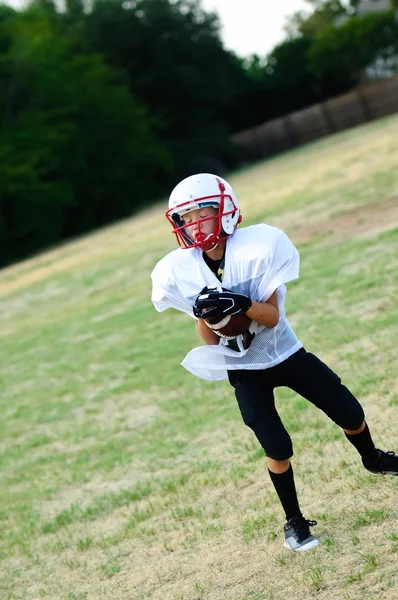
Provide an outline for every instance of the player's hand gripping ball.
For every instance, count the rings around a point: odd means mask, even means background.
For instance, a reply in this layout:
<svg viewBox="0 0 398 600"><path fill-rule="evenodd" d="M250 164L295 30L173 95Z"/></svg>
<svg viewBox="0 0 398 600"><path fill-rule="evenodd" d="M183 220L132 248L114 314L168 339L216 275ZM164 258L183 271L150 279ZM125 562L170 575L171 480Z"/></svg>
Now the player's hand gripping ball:
<svg viewBox="0 0 398 600"><path fill-rule="evenodd" d="M235 293L223 288L221 292L215 287L210 289L206 286L197 297L193 309L194 315L198 318L204 319L206 325L221 337L232 338L244 333L250 328L251 320L245 313L252 305L251 299L244 295Z"/></svg>

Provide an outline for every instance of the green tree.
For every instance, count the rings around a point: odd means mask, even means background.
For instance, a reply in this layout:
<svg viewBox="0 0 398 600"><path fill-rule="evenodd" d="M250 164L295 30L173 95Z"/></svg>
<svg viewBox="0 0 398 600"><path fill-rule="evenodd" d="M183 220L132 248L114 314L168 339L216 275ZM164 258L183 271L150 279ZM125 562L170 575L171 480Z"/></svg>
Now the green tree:
<svg viewBox="0 0 398 600"><path fill-rule="evenodd" d="M295 37L302 36L314 37L320 34L326 29L334 25L339 16L347 14L347 7L339 0L306 0L309 6L309 12L303 11L299 11L288 17L285 29L289 37Z"/></svg>
<svg viewBox="0 0 398 600"><path fill-rule="evenodd" d="M273 116L279 116L297 110L314 102L319 99L314 90L313 78L308 69L308 54L312 45L312 39L306 35L299 38L285 41L274 48L267 58L266 79L266 88L273 96Z"/></svg>
<svg viewBox="0 0 398 600"><path fill-rule="evenodd" d="M320 99L313 85L314 76L308 71L308 54L313 39L302 36L301 37L287 40L276 46L268 56L263 59L255 55L243 63L250 79L250 84L247 88L241 103L241 110L246 120L245 127L251 127L267 120L281 116L315 102Z"/></svg>
<svg viewBox="0 0 398 600"><path fill-rule="evenodd" d="M178 167L173 175L175 179L205 166L204 161L217 156L229 161L228 128L229 120L238 114L233 105L239 102L240 94L248 83L247 76L236 57L224 49L219 34L219 22L216 15L203 11L198 0L139 0L129 3L112 0L96 1L86 21L86 37L97 51L106 56L109 64L125 73L126 80L132 93L145 105L161 124L160 134Z"/></svg>
<svg viewBox="0 0 398 600"><path fill-rule="evenodd" d="M348 20L345 24L337 28L330 28L317 37L309 51L308 66L322 94L328 96L340 93L356 85L362 77L364 70L379 58L386 59L398 56L398 24L393 11L378 13L371 13Z"/></svg>
<svg viewBox="0 0 398 600"><path fill-rule="evenodd" d="M0 39L7 41L0 56L2 94L0 100L0 242L2 263L14 260L58 240L129 214L161 191L156 181L170 166L169 157L154 135L152 124L145 110L96 54L72 54L68 38L36 8L0 22Z"/></svg>

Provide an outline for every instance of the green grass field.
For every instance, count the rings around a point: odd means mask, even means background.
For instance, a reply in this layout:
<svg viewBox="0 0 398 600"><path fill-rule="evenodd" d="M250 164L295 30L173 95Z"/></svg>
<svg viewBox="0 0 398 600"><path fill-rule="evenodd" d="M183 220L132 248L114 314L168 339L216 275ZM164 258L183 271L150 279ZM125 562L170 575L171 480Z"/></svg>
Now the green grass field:
<svg viewBox="0 0 398 600"><path fill-rule="evenodd" d="M190 349L199 344L193 320L176 312L156 313L150 301L150 273L154 265L175 243L160 205L135 218L0 272L0 389L1 404L0 523L0 600L286 600L338 600L396 600L398 585L398 478L376 478L367 473L341 431L315 408L287 389L276 392L280 413L294 440L294 465L300 501L307 518L317 519L321 547L301 555L283 549L283 514L267 474L266 461L251 431L243 424L229 383L208 383L191 376L178 364ZM288 286L287 313L301 341L337 371L363 404L376 443L385 450L398 448L397 338L398 334L398 117L392 117L337 135L229 176L239 196L245 225L261 220L284 229L301 251L301 278Z"/></svg>

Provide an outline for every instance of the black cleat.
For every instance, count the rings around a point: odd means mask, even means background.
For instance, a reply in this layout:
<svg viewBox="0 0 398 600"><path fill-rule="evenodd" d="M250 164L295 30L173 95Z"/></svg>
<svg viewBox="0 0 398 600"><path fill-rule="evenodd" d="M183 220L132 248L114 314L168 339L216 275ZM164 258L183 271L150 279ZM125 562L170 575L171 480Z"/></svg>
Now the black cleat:
<svg viewBox="0 0 398 600"><path fill-rule="evenodd" d="M381 450L377 449L379 455L376 460L370 463L362 459L363 466L370 472L377 475L393 475L398 476L398 454L396 454L392 451L385 452Z"/></svg>
<svg viewBox="0 0 398 600"><path fill-rule="evenodd" d="M284 534L285 538L284 545L287 549L301 552L309 550L315 547L319 544L319 540L312 536L310 532L309 527L317 524L317 522L308 520L301 516L290 518L290 520L284 525Z"/></svg>

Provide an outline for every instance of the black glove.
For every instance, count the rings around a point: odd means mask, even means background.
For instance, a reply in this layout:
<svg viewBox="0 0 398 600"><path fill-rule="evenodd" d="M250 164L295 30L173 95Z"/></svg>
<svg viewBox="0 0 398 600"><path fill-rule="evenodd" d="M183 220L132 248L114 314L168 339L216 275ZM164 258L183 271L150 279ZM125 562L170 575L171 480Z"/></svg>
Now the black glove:
<svg viewBox="0 0 398 600"><path fill-rule="evenodd" d="M197 318L215 319L220 319L228 315L233 315L241 313L245 313L250 309L252 302L250 298L244 295L235 293L225 289L221 292L214 288L204 288L195 300L193 310L194 314Z"/></svg>
<svg viewBox="0 0 398 600"><path fill-rule="evenodd" d="M193 311L194 315L198 318L207 318L207 311L205 310L203 311L197 307L197 302L200 297L211 292L218 293L218 289L215 285L211 287L205 286L198 295L195 300L194 306L193 307ZM215 319L214 323L218 322Z"/></svg>

